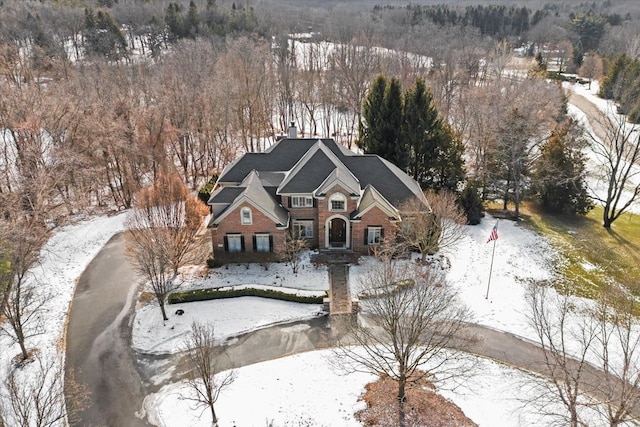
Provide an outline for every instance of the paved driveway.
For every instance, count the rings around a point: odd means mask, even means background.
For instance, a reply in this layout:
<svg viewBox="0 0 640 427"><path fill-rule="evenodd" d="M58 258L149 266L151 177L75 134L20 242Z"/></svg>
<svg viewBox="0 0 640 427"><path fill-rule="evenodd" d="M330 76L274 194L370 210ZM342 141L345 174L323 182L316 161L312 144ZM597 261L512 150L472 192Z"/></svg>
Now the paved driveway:
<svg viewBox="0 0 640 427"><path fill-rule="evenodd" d="M91 404L81 413L78 421L72 424L78 426L148 426L134 415L141 407L143 398L146 394L136 367L136 360L130 345L130 330L129 323L133 310L132 304L139 280L124 256L124 236L120 234L112 238L89 265L79 280L71 309L67 337L66 360L67 372L74 367L77 381L87 387L91 394Z"/></svg>
<svg viewBox="0 0 640 427"><path fill-rule="evenodd" d="M177 381L185 377L184 361L179 356L156 356L136 354L130 347L132 305L140 282L124 255L124 238L118 234L109 241L87 268L81 277L74 297L67 337L67 367L76 369L76 379L91 391L91 404L81 414L74 426L118 426L135 427L148 425L139 415L145 396L158 390L163 385ZM344 330L340 324L340 316L333 318L326 316L307 321L294 323L305 327L291 328L292 324L280 325L251 332L238 337L227 347L228 359L222 368L239 367L288 355L333 346ZM532 372L547 375L542 351L535 345L511 334L472 324L469 329L479 340L474 353ZM585 377L590 380L595 380L596 369L588 368ZM634 408L634 415L640 416L640 408ZM597 395L597 390L589 390Z"/></svg>

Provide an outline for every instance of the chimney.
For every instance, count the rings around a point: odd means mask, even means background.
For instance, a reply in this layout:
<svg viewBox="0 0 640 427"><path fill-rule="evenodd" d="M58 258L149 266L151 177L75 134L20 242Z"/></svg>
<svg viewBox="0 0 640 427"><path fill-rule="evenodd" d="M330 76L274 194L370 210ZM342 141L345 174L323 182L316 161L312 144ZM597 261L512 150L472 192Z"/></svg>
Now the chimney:
<svg viewBox="0 0 640 427"><path fill-rule="evenodd" d="M291 139L296 139L297 137L297 129L294 122L292 122L291 121L290 126L288 129L288 138Z"/></svg>

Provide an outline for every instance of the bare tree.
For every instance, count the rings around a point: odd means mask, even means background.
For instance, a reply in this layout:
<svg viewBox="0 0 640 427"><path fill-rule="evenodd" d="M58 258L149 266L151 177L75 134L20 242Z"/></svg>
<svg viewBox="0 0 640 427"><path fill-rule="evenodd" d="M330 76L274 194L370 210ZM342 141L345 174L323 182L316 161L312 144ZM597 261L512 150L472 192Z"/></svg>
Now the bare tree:
<svg viewBox="0 0 640 427"><path fill-rule="evenodd" d="M584 425L580 415L580 409L583 404L580 400L580 389L585 386L585 371L588 367L587 357L597 336L597 324L589 315L582 321L572 319L575 308L567 295L550 295L551 291L546 283L530 283L526 296L530 311L528 317L530 325L534 330L544 356L544 367L547 371L548 378L531 377L532 391L526 395L535 397L533 402L526 402L534 405L540 413L555 418L562 425L577 427ZM555 411L558 402L562 404L564 412Z"/></svg>
<svg viewBox="0 0 640 427"><path fill-rule="evenodd" d="M376 263L367 272L361 283L363 297L360 302L362 314L349 323L348 336L334 352L341 366L348 370L361 371L387 376L398 382L398 425L407 426L405 412L406 388L427 377L433 382L464 376L470 369L460 367L469 362L460 349L468 349L474 339L465 333L465 325L470 319L469 311L458 300L456 292L445 281L442 275L429 267L391 258L398 248L386 247L378 252Z"/></svg>
<svg viewBox="0 0 640 427"><path fill-rule="evenodd" d="M180 286L177 276L179 268L187 263L203 259L206 252L201 234L202 220L209 210L197 197L189 194L179 177L174 174L160 174L151 187L141 190L136 201L137 205L127 218L128 231L127 236L127 252L137 269L148 281L148 285L160 306L164 321L168 319L165 310L165 301L169 294Z"/></svg>
<svg viewBox="0 0 640 427"><path fill-rule="evenodd" d="M595 351L601 371L597 382L598 388L605 396L603 404L604 414L610 426L614 427L622 425L632 417L631 412L640 402L640 336L637 332L640 324L636 315L638 307L637 301L623 290L612 287L603 290L594 314L598 327L597 345Z"/></svg>
<svg viewBox="0 0 640 427"><path fill-rule="evenodd" d="M296 274L300 266L302 259L302 252L308 248L308 244L306 240L300 236L295 230L291 234L287 234L282 254L283 259L290 264L292 268L292 272Z"/></svg>
<svg viewBox="0 0 640 427"><path fill-rule="evenodd" d="M601 135L588 134L594 154L607 189L605 195L593 194L593 198L601 203L604 207L603 218L603 226L609 230L613 222L619 218L635 201L640 193L640 133L636 131L634 127L626 122L626 117L622 115L607 114L601 113L594 124L596 132L601 129Z"/></svg>
<svg viewBox="0 0 640 427"><path fill-rule="evenodd" d="M427 192L425 196L428 202L428 206L416 199L411 199L400 207L403 219L398 235L403 242L412 248L418 248L424 262L427 254L432 254L440 250L444 251L450 249L456 245L465 232L466 217L457 203L455 194L444 190L439 193Z"/></svg>
<svg viewBox="0 0 640 427"><path fill-rule="evenodd" d="M0 323L0 331L5 332L20 346L22 361L29 359L29 354L26 344L26 340L43 332L42 325L40 319L42 308L46 301L46 293L42 287L27 280L30 269L38 262L40 250L46 239L46 230L31 221L14 220L4 224L2 228L2 252L1 257L5 263L0 270L0 280L3 284L4 295L0 295L0 313L7 321Z"/></svg>
<svg viewBox="0 0 640 427"><path fill-rule="evenodd" d="M208 407L211 413L213 426L218 426L218 420L214 406L221 392L235 380L237 374L232 369L224 372L219 372L219 359L221 355L220 347L216 346L213 326L194 322L191 328L191 338L186 344L186 352L191 369L189 373L188 383L191 390L195 393L195 397L186 397L187 399L195 401L199 406Z"/></svg>
<svg viewBox="0 0 640 427"><path fill-rule="evenodd" d="M594 78L596 79L602 76L603 72L603 65L602 60L597 54L593 53L588 53L585 57L581 66L579 70L579 74L589 79L589 83L588 88L591 89L591 83Z"/></svg>
<svg viewBox="0 0 640 427"><path fill-rule="evenodd" d="M29 375L18 369L11 370L5 383L6 391L6 398L0 399L5 415L6 422L10 425L44 427L52 426L65 419L64 373L62 361L54 358L45 361L41 356L36 356L36 375Z"/></svg>

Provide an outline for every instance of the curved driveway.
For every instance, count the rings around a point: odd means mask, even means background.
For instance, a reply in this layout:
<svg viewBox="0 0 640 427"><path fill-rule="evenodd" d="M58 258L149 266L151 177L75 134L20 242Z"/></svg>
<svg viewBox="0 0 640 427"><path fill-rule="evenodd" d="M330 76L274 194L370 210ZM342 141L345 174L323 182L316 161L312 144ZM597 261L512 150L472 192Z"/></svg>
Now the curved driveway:
<svg viewBox="0 0 640 427"><path fill-rule="evenodd" d="M162 385L178 381L184 377L184 364L179 355L157 356L136 354L131 348L131 317L139 281L124 255L124 240L122 235L116 235L105 246L87 268L80 279L73 302L67 336L67 372L75 368L77 381L91 391L91 404L81 413L78 421L73 424L79 426L149 426L140 414L145 395L158 390ZM229 358L222 368L243 366L301 352L333 346L344 330L340 325L340 317L330 318L325 316L308 321L293 323L304 327L291 328L292 324L274 326L237 336L226 348ZM473 353L528 371L547 375L543 355L539 347L511 334L476 325L470 325L470 331L479 340L473 349ZM585 374L589 384L597 384L594 380L597 371L590 367ZM598 396L597 390L585 390ZM634 408L634 415L640 415L638 408Z"/></svg>
<svg viewBox="0 0 640 427"><path fill-rule="evenodd" d="M148 425L137 418L134 413L139 410L143 399L146 394L136 367L134 354L131 349L129 320L133 311L132 305L139 280L124 255L124 239L122 234L117 234L104 246L80 277L73 300L67 334L66 358L67 376L71 368L75 370L76 381L85 386L90 393L90 404L80 415L74 426L141 426Z"/></svg>

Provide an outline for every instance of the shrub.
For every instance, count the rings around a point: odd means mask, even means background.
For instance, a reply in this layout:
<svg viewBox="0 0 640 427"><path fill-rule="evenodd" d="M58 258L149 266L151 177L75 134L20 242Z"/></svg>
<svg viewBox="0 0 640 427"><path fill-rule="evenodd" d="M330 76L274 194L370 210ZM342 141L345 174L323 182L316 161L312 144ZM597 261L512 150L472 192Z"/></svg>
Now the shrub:
<svg viewBox="0 0 640 427"><path fill-rule="evenodd" d="M458 202L464 212L467 219L467 224L472 225L479 224L483 215L483 204L478 189L478 183L472 180L468 180L462 192L459 197Z"/></svg>
<svg viewBox="0 0 640 427"><path fill-rule="evenodd" d="M240 297L245 296L253 296L274 299L291 302L295 302L309 304L322 304L326 294L319 296L304 296L292 294L270 289L245 288L241 289L229 289L207 288L188 291L173 292L168 299L168 303L171 304L219 299Z"/></svg>
<svg viewBox="0 0 640 427"><path fill-rule="evenodd" d="M198 192L198 198L204 202L206 205L211 195L211 193L216 183L218 178L218 174L214 174L208 182L203 186L202 186Z"/></svg>

